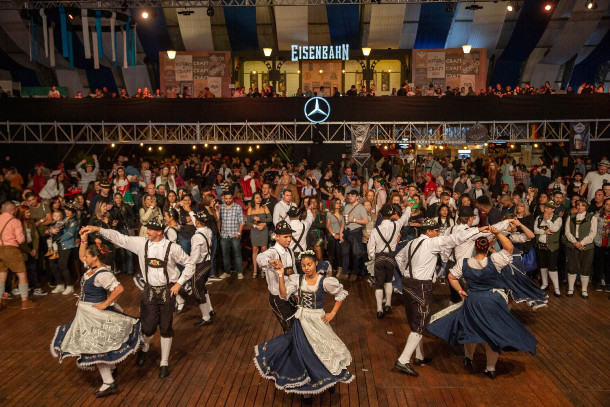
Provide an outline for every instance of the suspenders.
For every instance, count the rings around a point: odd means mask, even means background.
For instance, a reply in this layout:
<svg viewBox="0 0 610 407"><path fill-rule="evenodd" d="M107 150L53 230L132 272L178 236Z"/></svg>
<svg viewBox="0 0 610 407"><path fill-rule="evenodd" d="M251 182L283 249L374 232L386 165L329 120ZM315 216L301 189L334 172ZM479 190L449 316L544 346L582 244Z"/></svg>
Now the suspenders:
<svg viewBox="0 0 610 407"><path fill-rule="evenodd" d="M166 283L170 285L170 282L167 270L167 264L169 257L171 249L172 242L170 241L167 247L165 255L163 262L163 271L166 279ZM145 266L144 273L147 285L149 285L148 273L149 263L148 253L149 241L147 241L145 245L145 250L144 254L145 258Z"/></svg>
<svg viewBox="0 0 610 407"><path fill-rule="evenodd" d="M392 253L392 251L390 243L393 241L395 232L396 232L396 224L392 221L393 229L391 236L389 240L386 240L382 234L378 226L374 229L376 230L385 246L379 253Z"/></svg>
<svg viewBox="0 0 610 407"><path fill-rule="evenodd" d="M413 251L410 250L413 248L413 242L409 243L408 254L408 262L406 267L409 273L409 277L413 280L412 267L412 261L413 257L423 243L425 239L421 239L418 243Z"/></svg>
<svg viewBox="0 0 610 407"><path fill-rule="evenodd" d="M304 251L303 247L301 245L301 240L303 236L305 233L305 226L302 221L299 222L302 224L303 228L299 237L295 242L295 248L299 248L298 253L300 253Z"/></svg>
<svg viewBox="0 0 610 407"><path fill-rule="evenodd" d="M209 256L210 258L210 251L211 249L210 244L208 240L204 234L198 231L198 232L195 233L198 234L202 236L206 244L207 252L207 254L205 258L204 257L204 262Z"/></svg>

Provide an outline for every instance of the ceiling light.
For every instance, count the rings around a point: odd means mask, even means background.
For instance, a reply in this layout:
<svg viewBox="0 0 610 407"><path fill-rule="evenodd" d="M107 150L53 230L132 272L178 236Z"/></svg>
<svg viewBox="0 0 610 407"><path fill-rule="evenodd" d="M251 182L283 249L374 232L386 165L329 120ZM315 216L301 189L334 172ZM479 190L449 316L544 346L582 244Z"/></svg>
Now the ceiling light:
<svg viewBox="0 0 610 407"><path fill-rule="evenodd" d="M217 150L217 146L215 144L213 147L213 150Z"/></svg>
<svg viewBox="0 0 610 407"><path fill-rule="evenodd" d="M463 52L465 54L469 54L472 48L472 46L468 44L462 46Z"/></svg>
<svg viewBox="0 0 610 407"><path fill-rule="evenodd" d="M368 57L369 56L371 52L371 48L365 47L363 47L362 50L363 55L366 57Z"/></svg>
<svg viewBox="0 0 610 407"><path fill-rule="evenodd" d="M196 148L196 145L193 145L192 148L194 150L196 150L197 146Z"/></svg>
<svg viewBox="0 0 610 407"><path fill-rule="evenodd" d="M321 75L323 73L323 69L320 69L319 72Z"/></svg>
<svg viewBox="0 0 610 407"><path fill-rule="evenodd" d="M207 10L207 16L211 18L212 17L214 16L215 12L214 13L214 8L210 5Z"/></svg>
<svg viewBox="0 0 610 407"><path fill-rule="evenodd" d="M69 19L72 20L74 19L74 16L72 14L68 14Z"/></svg>
<svg viewBox="0 0 610 407"><path fill-rule="evenodd" d="M115 143L111 143L111 148L114 148L116 146Z"/></svg>
<svg viewBox="0 0 610 407"><path fill-rule="evenodd" d="M272 48L263 48L263 50L265 57L270 57L272 53Z"/></svg>
<svg viewBox="0 0 610 407"><path fill-rule="evenodd" d="M547 11L547 12L552 10L554 5L552 1L546 1L544 4L544 10Z"/></svg>
<svg viewBox="0 0 610 407"><path fill-rule="evenodd" d="M510 3L508 3L507 6L507 10L508 12L512 12L514 9L512 4Z"/></svg>
<svg viewBox="0 0 610 407"><path fill-rule="evenodd" d="M167 55L170 60L171 60L175 59L176 53L176 51L174 50L167 50Z"/></svg>
<svg viewBox="0 0 610 407"><path fill-rule="evenodd" d="M161 147L160 145L158 148L159 151L162 151L163 149L162 145Z"/></svg>
<svg viewBox="0 0 610 407"><path fill-rule="evenodd" d="M148 149L148 151L152 151L152 147L149 146Z"/></svg>
<svg viewBox="0 0 610 407"><path fill-rule="evenodd" d="M149 13L147 11L143 11L141 14L142 18L147 19L149 17Z"/></svg>
<svg viewBox="0 0 610 407"><path fill-rule="evenodd" d="M588 0L586 3L586 8L589 10L593 10L597 8L598 6L598 2L596 1L592 1Z"/></svg>
<svg viewBox="0 0 610 407"><path fill-rule="evenodd" d="M144 145L144 143L140 143L140 147L143 147Z"/></svg>

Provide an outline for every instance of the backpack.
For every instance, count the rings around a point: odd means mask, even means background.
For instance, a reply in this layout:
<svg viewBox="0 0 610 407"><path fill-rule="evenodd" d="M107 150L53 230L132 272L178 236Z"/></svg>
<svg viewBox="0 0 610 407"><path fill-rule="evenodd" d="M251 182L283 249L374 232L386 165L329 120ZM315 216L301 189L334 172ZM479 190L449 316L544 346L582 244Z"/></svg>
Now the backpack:
<svg viewBox="0 0 610 407"><path fill-rule="evenodd" d="M252 177L247 180L243 179L240 181L241 187L244 197L245 198L252 198L253 194L253 192L251 187L251 183Z"/></svg>

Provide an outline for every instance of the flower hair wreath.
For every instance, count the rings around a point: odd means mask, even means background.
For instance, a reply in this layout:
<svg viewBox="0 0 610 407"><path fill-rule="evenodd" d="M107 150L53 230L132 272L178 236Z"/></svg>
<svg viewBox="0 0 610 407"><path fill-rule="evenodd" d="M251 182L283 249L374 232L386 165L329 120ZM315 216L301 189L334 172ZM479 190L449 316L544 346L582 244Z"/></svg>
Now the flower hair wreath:
<svg viewBox="0 0 610 407"><path fill-rule="evenodd" d="M312 250L308 250L301 252L298 256L298 260L301 260L303 257L308 256L316 258L315 257L315 252Z"/></svg>

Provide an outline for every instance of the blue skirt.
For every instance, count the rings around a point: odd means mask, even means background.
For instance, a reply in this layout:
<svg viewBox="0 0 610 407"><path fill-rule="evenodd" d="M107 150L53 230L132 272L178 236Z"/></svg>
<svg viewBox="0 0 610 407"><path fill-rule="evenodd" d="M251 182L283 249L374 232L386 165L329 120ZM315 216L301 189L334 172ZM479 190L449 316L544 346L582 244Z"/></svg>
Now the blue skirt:
<svg viewBox="0 0 610 407"><path fill-rule="evenodd" d="M497 291L486 290L488 291L470 291L463 302L433 315L431 323L427 326L427 330L436 336L444 340L452 346L459 344L480 344L487 343L494 352L509 351L527 351L535 356L538 341L510 312L504 295Z"/></svg>
<svg viewBox="0 0 610 407"><path fill-rule="evenodd" d="M547 294L533 283L533 282L519 266L520 262L514 262L514 264L510 264L504 267L501 271L501 275L507 287L510 291L510 295L516 303L525 302L534 309L547 306L548 298Z"/></svg>
<svg viewBox="0 0 610 407"><path fill-rule="evenodd" d="M309 343L299 320L295 319L293 326L291 330L262 344L256 345L254 363L263 378L274 381L277 388L283 390L287 393L308 394L318 394L340 382L349 383L354 377L347 369L343 369L340 374L334 375L329 372L320 360Z"/></svg>

